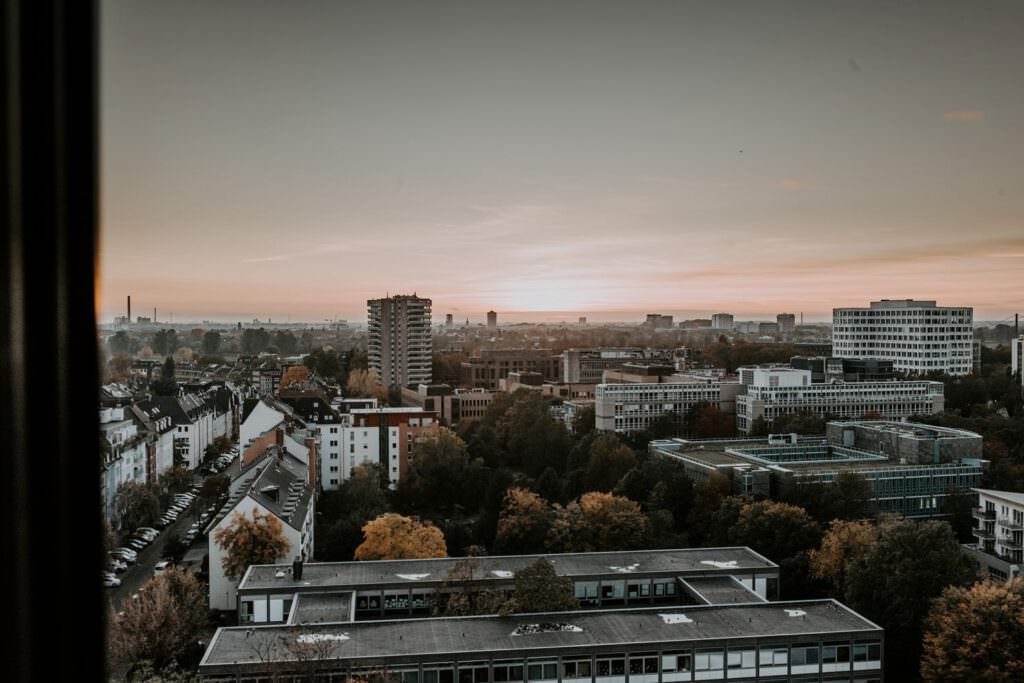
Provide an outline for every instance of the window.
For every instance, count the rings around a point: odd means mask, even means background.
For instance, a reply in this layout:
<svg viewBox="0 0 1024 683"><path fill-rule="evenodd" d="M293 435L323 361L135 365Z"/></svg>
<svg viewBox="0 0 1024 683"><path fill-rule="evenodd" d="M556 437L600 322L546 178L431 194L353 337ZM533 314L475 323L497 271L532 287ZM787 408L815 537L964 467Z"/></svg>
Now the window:
<svg viewBox="0 0 1024 683"><path fill-rule="evenodd" d="M596 671L597 677L621 676L625 676L625 658L621 655L614 655L616 656L598 657L597 662Z"/></svg>
<svg viewBox="0 0 1024 683"><path fill-rule="evenodd" d="M514 661L495 661L493 665L493 680L497 683L521 683L524 679L524 668L521 662Z"/></svg>
<svg viewBox="0 0 1024 683"><path fill-rule="evenodd" d="M651 674L658 674L658 659L656 653L644 653L642 654L630 655L629 660L629 667L630 675Z"/></svg>
<svg viewBox="0 0 1024 683"><path fill-rule="evenodd" d="M458 679L458 683L489 683L490 679L488 666L487 662L468 662L459 664Z"/></svg>
<svg viewBox="0 0 1024 683"><path fill-rule="evenodd" d="M724 663L724 654L722 650L697 650L694 659L694 670L698 672L703 671L718 671L723 669Z"/></svg>
<svg viewBox="0 0 1024 683"><path fill-rule="evenodd" d="M591 659L582 659L580 660L563 660L563 679L574 679L578 678L585 679L590 679L592 674Z"/></svg>
<svg viewBox="0 0 1024 683"><path fill-rule="evenodd" d="M558 669L556 660L528 660L527 669L527 681L557 680L558 676Z"/></svg>
<svg viewBox="0 0 1024 683"><path fill-rule="evenodd" d="M755 650L729 650L727 657L727 668L731 670L734 669L753 669L755 666Z"/></svg>
<svg viewBox="0 0 1024 683"><path fill-rule="evenodd" d="M662 656L662 673L689 672L692 668L692 657L690 653L670 653Z"/></svg>

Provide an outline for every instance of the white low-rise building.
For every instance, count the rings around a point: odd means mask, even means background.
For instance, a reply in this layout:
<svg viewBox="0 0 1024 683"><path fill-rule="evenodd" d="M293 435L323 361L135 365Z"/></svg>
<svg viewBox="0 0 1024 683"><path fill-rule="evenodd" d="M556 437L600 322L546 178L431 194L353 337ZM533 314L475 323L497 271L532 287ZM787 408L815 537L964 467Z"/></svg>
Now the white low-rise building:
<svg viewBox="0 0 1024 683"><path fill-rule="evenodd" d="M811 371L786 367L740 368L746 393L736 397L737 430L742 434L748 433L760 417L770 426L780 416L799 413L811 413L832 419L861 418L867 415L889 419L897 419L942 412L944 405L943 383L933 381L880 381L813 383Z"/></svg>
<svg viewBox="0 0 1024 683"><path fill-rule="evenodd" d="M104 514L114 530L119 528L119 522L116 518L115 505L116 497L119 487L126 482L147 483L147 432L139 430L138 426L132 418L128 408L122 407L101 408L99 413L101 454L101 490Z"/></svg>
<svg viewBox="0 0 1024 683"><path fill-rule="evenodd" d="M599 384L595 390L595 425L597 430L624 433L640 432L648 429L654 420L669 415L681 424L688 411L702 403L711 404L730 414L734 413L736 397L742 386L735 382L723 382L716 379L691 376L688 381L657 383Z"/></svg>

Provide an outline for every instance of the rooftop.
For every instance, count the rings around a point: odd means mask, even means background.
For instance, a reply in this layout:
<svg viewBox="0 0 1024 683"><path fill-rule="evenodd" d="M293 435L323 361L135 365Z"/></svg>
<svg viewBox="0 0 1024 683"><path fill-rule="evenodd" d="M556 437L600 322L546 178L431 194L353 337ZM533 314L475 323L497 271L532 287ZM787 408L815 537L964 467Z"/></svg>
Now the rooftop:
<svg viewBox="0 0 1024 683"><path fill-rule="evenodd" d="M720 574L724 571L767 570L777 572L778 566L750 549L743 547L729 547L556 554L517 556L487 556L475 558L479 580L507 581L513 578L515 573L542 557L551 562L558 575L572 577L594 577L612 574L656 576L705 575ZM291 579L290 565L251 565L239 584L239 591L254 590L320 588L356 588L362 586L408 585L414 583L440 584L462 558L427 559L324 563L308 563L303 567L302 580L297 582Z"/></svg>
<svg viewBox="0 0 1024 683"><path fill-rule="evenodd" d="M692 596L705 604L717 605L755 603L762 603L767 601L745 586L733 576L710 576L706 577L692 577L681 581Z"/></svg>
<svg viewBox="0 0 1024 683"><path fill-rule="evenodd" d="M265 666L266 662L294 659L288 648L290 638L300 643L318 642L325 646L323 652L327 659L365 662L395 657L420 657L464 653L483 659L488 652L545 651L565 655L573 650L604 645L636 645L750 638L789 637L854 633L882 638L882 629L834 600L818 600L736 605L724 605L491 616L434 618L296 626L231 627L218 629L200 664L200 670L209 672L213 667L250 664Z"/></svg>
<svg viewBox="0 0 1024 683"><path fill-rule="evenodd" d="M971 488L973 492L992 497L999 498L1013 504L1024 506L1024 493L976 488Z"/></svg>
<svg viewBox="0 0 1024 683"><path fill-rule="evenodd" d="M302 625L328 623L340 623L354 621L352 591L342 593L301 593L296 596L289 619L289 624L296 625Z"/></svg>

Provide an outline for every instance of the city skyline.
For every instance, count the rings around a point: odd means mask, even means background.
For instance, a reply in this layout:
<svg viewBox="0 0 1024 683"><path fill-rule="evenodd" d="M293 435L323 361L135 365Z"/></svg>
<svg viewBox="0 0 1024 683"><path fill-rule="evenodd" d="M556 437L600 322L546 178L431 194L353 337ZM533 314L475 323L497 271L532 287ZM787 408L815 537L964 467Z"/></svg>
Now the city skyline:
<svg viewBox="0 0 1024 683"><path fill-rule="evenodd" d="M761 3L732 7L650 2L625 10L615 4L415 5L308 3L300 15L286 6L185 3L143 5L111 2L103 4L101 71L102 241L99 321L123 314L124 296L184 320L365 319L365 301L390 293L417 291L457 319L494 308L503 320L639 320L646 311L695 316L726 310L742 318L772 319L777 312L803 312L808 321L831 319L831 309L886 298L934 299L947 306L974 306L978 320L1002 320L1019 310L1024 294L1024 190L1018 172L1024 145L1024 92L1016 84L1024 50L1015 32L1024 9L915 3L838 6L792 2L784 12Z"/></svg>

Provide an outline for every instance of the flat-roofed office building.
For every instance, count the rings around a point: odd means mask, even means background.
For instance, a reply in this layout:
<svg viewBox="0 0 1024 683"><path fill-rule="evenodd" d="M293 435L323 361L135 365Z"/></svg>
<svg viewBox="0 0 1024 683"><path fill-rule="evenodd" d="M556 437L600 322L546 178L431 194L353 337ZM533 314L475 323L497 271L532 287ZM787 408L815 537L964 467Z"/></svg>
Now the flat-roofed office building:
<svg viewBox="0 0 1024 683"><path fill-rule="evenodd" d="M851 382L835 381L824 383L813 383L813 371L793 368L753 368L744 394L737 396L735 406L738 433L748 434L760 418L770 427L781 416L800 413L809 413L841 419L858 419L870 415L890 419L897 419L942 412L944 405L944 384L934 381L897 381L877 382L869 381Z"/></svg>
<svg viewBox="0 0 1024 683"><path fill-rule="evenodd" d="M699 680L758 681L844 681L856 683L877 683L883 680L884 630L834 600L807 601L567 612L500 616L445 617L357 623L318 623L218 629L199 665L200 677L206 682L259 681L273 676L314 675L318 681L346 681L357 676L404 683L670 683Z"/></svg>
<svg viewBox="0 0 1024 683"><path fill-rule="evenodd" d="M558 575L572 579L575 595L583 608L600 608L663 604L690 604L721 600L758 601L778 598L779 566L746 547L729 547L556 554L525 556L485 556L472 559L475 579L458 581L501 593L511 591L516 573L542 557L548 560ZM251 565L239 583L238 614L242 624L286 621L298 595L350 595L353 619L360 620L430 616L449 588L446 583L465 558L441 558L433 559L322 563L306 563L296 578L290 565Z"/></svg>
<svg viewBox="0 0 1024 683"><path fill-rule="evenodd" d="M868 308L833 308L833 328L832 355L843 358L876 358L892 360L895 369L907 373L920 374L937 371L952 375L967 375L973 370L973 309L969 307L938 307L935 301L901 300L884 300L871 302Z"/></svg>
<svg viewBox="0 0 1024 683"><path fill-rule="evenodd" d="M827 434L819 436L775 435L758 438L705 440L669 439L649 442L649 452L676 461L695 481L704 481L716 472L731 481L734 493L771 497L792 484L822 484L832 482L843 472L858 474L870 484L874 501L880 511L898 513L906 517L926 518L945 514L945 500L954 491L971 489L980 483L986 460L982 460L982 436L969 431L903 422L861 420L828 422L826 426Z"/></svg>

